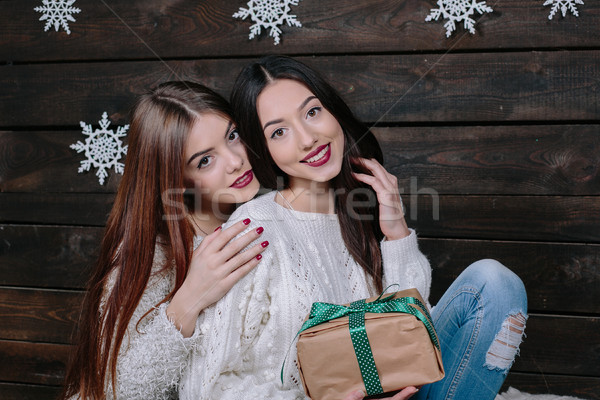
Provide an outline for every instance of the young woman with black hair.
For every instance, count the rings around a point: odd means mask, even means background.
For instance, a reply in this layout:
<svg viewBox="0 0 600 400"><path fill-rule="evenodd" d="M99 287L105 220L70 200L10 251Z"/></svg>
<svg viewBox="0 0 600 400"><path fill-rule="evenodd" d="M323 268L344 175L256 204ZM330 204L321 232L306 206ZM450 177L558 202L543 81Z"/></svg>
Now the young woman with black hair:
<svg viewBox="0 0 600 400"><path fill-rule="evenodd" d="M231 100L242 137L258 180L271 191L241 206L226 224L235 224L246 215L265 228L265 237L271 244L260 265L244 278L213 307L205 310L199 318L203 334L202 343L193 354L180 386L180 399L304 399L295 351L291 351L280 376L282 363L313 302L346 303L378 294L387 285L398 284L397 289L416 288L424 299L428 300L431 282L431 268L425 256L419 251L416 233L407 227L395 177L384 170L381 150L374 135L356 118L333 88L309 67L289 57L269 56L244 68L236 80ZM442 399L494 399L518 349L525 323L526 299L522 283L511 271L494 260L482 260L467 268L440 301L432 313L441 343L447 377L440 382L420 388L408 387L394 396L394 400L406 399L416 394L419 398ZM345 400L362 398L365 394L349 389Z"/></svg>

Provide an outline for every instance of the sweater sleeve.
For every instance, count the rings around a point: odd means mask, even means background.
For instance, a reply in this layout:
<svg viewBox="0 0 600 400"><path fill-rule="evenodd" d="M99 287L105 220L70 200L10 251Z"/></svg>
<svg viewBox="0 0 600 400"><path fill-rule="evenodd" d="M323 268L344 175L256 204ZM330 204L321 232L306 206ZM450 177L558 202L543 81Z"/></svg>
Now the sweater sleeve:
<svg viewBox="0 0 600 400"><path fill-rule="evenodd" d="M203 335L201 343L192 357L191 368L186 370L181 383L179 395L181 400L202 399L237 400L271 399L286 400L306 399L303 392L297 385L282 385L280 381L280 372L283 359L290 346L289 340L283 339L285 327L281 325L281 318L277 319L271 316L277 315L281 316L279 307L281 293L277 289L281 287L280 263L282 255L270 248L265 251L259 265L243 278L219 301L200 315L199 328ZM267 220L245 204L231 216L224 229L240 220L249 217L252 221L246 231L261 226L265 226L265 235L273 230L275 222ZM293 356L291 350L286 369L290 366Z"/></svg>
<svg viewBox="0 0 600 400"><path fill-rule="evenodd" d="M214 306L209 310L205 310L200 327L204 336L199 351L195 352L193 363L194 369L186 371L179 394L181 400L202 399L237 400L269 399L288 400L305 399L302 391L297 388L285 387L280 383L279 370L289 343L277 336L282 327L275 326L270 314L277 311L268 289L269 273L276 258L265 255L258 268L240 281Z"/></svg>
<svg viewBox="0 0 600 400"><path fill-rule="evenodd" d="M172 272L153 274L145 291L130 321L118 355L116 377L116 399L175 399L180 378L189 356L200 336L198 328L192 337L185 338L167 317L166 312L168 302L155 307L172 289ZM114 399L110 376L107 380L106 393L109 399ZM109 280L105 294L115 282ZM140 321L141 317L148 311L151 312ZM155 258L155 264L160 255Z"/></svg>
<svg viewBox="0 0 600 400"><path fill-rule="evenodd" d="M431 267L426 257L421 252L418 247L416 232L410 228L410 235L401 239L390 241L384 239L381 243L381 247L384 273L383 278L384 288L392 284L399 284L401 289L416 288L427 303L430 292L431 280Z"/></svg>

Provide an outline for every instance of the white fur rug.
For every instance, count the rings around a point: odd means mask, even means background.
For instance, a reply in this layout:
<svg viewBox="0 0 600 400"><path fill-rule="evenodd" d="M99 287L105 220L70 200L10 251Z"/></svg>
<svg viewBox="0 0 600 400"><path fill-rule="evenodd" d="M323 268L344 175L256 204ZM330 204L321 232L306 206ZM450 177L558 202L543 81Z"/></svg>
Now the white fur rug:
<svg viewBox="0 0 600 400"><path fill-rule="evenodd" d="M510 387L506 392L501 394L497 395L495 400L585 400L579 398L568 396L548 395L544 394L540 395L535 395L522 392L514 388Z"/></svg>

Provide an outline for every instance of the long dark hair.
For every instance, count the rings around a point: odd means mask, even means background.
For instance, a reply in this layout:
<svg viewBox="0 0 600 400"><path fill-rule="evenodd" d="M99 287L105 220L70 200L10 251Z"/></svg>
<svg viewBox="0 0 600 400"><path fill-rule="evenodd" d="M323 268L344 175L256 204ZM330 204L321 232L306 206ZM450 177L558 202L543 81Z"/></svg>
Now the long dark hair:
<svg viewBox="0 0 600 400"><path fill-rule="evenodd" d="M166 82L139 98L132 111L128 152L123 176L108 220L96 265L88 286L88 292L79 325L76 350L67 372L62 398L67 398L77 394L82 399L105 399L105 380L109 379L114 394L118 353L131 318L148 284L151 275L158 234L167 258L163 270L175 268L175 287L159 304L169 300L181 286L186 276L192 256L194 231L189 219L185 218L184 199L184 145L189 132L200 114L214 112L231 119L231 109L224 98L206 87L192 82ZM114 270L116 275L115 284L106 294L107 282ZM167 200L161 196L166 193L171 194Z"/></svg>
<svg viewBox="0 0 600 400"><path fill-rule="evenodd" d="M375 193L371 187L355 179L351 174L352 170L368 173L366 169L356 162L356 157L373 158L383 163L382 151L375 137L366 125L357 119L335 89L310 67L290 57L271 55L263 58L245 67L237 77L231 97L231 103L236 121L240 130L240 135L248 149L248 157L257 178L264 187L272 189L282 189L277 187L277 176L284 177L284 186L288 185L287 176L275 163L269 152L257 111L257 99L264 88L274 81L284 79L294 80L308 88L337 120L341 126L345 136L344 158L340 174L331 181L332 188L336 189L335 206L341 228L342 236L350 253L373 280L378 291L382 290L382 261L379 243L383 238L379 223L379 209ZM358 204L357 200L364 200L373 206L348 208L350 204ZM351 203L349 197L352 194L355 201Z"/></svg>

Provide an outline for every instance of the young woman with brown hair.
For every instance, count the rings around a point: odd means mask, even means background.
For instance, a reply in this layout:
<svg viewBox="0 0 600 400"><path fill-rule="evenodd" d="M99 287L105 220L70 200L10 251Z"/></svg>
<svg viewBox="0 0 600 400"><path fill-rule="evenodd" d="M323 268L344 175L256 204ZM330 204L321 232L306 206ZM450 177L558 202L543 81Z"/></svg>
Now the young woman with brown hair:
<svg viewBox="0 0 600 400"><path fill-rule="evenodd" d="M226 229L219 228L236 206L254 197L259 187L240 139L227 101L207 87L190 82L167 82L139 98L133 110L125 169L107 225L80 322L76 350L68 371L62 398L99 399L109 398L130 399L168 399L177 397L177 386L190 354L202 336L196 324L201 311L218 300L241 278L259 263L262 251L269 244L264 241L241 253L242 249L261 235L263 229L258 227L232 241L251 221L246 218Z"/></svg>

